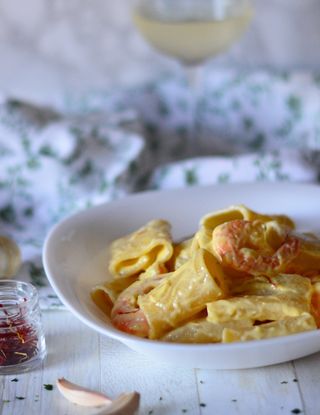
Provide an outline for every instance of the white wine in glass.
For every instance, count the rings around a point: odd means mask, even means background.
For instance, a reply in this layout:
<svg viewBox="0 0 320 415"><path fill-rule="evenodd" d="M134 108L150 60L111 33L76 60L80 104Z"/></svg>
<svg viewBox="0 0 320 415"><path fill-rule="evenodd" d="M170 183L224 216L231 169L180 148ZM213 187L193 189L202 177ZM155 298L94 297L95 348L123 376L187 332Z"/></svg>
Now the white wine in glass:
<svg viewBox="0 0 320 415"><path fill-rule="evenodd" d="M137 28L144 38L157 50L167 55L175 58L187 65L200 64L204 61L225 51L240 37L250 22L252 15L252 8L250 2L246 0L192 0L152 0L141 0L137 5L134 15L134 21Z"/></svg>

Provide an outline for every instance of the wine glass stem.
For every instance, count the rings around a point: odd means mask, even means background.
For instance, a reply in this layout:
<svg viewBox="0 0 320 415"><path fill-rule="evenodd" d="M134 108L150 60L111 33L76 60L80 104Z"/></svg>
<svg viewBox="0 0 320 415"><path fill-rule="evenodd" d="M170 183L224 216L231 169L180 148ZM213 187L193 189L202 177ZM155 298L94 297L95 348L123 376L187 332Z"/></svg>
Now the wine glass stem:
<svg viewBox="0 0 320 415"><path fill-rule="evenodd" d="M194 66L187 66L186 69L187 84L190 92L190 116L189 135L188 152L191 157L197 155L201 154L200 129L201 127L200 122L199 105L201 84L202 78L202 68L199 64Z"/></svg>

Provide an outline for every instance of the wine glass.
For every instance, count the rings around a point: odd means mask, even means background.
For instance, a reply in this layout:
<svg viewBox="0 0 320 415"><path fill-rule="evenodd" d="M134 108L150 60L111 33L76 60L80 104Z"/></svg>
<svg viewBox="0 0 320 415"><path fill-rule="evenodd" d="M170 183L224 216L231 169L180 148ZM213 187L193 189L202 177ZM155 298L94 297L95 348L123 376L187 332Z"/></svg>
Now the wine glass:
<svg viewBox="0 0 320 415"><path fill-rule="evenodd" d="M224 52L239 39L248 26L253 14L253 0L138 0L134 9L134 22L138 30L148 43L160 52L181 62L186 69L187 78L195 98L199 82L199 69L203 63L213 57ZM193 127L190 132L190 153L194 154L200 151L196 138L198 128L197 102L194 98L193 119Z"/></svg>

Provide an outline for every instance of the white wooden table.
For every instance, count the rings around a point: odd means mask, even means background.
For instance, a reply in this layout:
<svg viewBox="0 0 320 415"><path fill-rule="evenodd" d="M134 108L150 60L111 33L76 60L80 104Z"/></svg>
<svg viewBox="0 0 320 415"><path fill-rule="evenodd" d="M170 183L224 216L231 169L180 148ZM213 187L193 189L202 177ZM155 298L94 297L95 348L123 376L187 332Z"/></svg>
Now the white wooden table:
<svg viewBox="0 0 320 415"><path fill-rule="evenodd" d="M158 363L134 352L118 342L101 336L80 322L69 311L48 311L43 313L43 317L46 333L48 356L42 368L24 375L4 376L0 377L0 413L4 415L61 415L94 414L97 410L81 408L70 403L63 398L55 386L51 391L44 388L45 384L55 384L56 378L65 377L71 381L103 392L114 398L121 393L136 390L141 393L141 404L139 415L177 415L181 414L194 415L251 415L289 414L320 415L320 353L293 362L265 368L233 371L225 371L182 369Z"/></svg>

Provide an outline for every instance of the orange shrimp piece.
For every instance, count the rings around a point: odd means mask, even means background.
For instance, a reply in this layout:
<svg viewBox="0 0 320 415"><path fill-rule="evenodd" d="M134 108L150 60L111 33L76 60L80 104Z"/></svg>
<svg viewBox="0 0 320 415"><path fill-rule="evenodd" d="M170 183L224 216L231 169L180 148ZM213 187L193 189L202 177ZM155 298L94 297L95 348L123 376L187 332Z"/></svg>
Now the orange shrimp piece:
<svg viewBox="0 0 320 415"><path fill-rule="evenodd" d="M296 236L290 235L287 228L279 227L277 236L278 240L276 247L271 244L267 236L267 225L260 221L233 220L222 224L215 228L213 232L212 239L213 252L220 262L225 266L230 267L238 271L247 273L251 275L260 275L258 274L271 275L286 271L286 267L298 254L300 247L300 240Z"/></svg>
<svg viewBox="0 0 320 415"><path fill-rule="evenodd" d="M132 284L120 294L115 302L111 312L111 321L113 325L121 331L141 337L148 337L149 331L149 324L143 312L138 305L138 297L141 295L145 295L158 285L164 276L166 274L158 274L153 277L137 281Z"/></svg>

